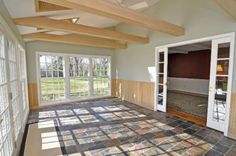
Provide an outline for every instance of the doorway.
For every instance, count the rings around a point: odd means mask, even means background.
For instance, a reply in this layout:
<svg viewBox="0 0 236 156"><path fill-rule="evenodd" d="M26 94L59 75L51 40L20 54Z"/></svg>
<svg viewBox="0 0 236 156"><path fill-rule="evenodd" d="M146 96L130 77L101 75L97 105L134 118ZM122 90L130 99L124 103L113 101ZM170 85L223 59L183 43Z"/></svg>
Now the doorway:
<svg viewBox="0 0 236 156"><path fill-rule="evenodd" d="M206 127L207 113L209 92L208 90L210 75L211 51L211 41L206 41L208 42L203 42L174 47L168 48L168 65L167 92L167 112L174 115L179 116L185 119L199 124Z"/></svg>
<svg viewBox="0 0 236 156"><path fill-rule="evenodd" d="M188 113L192 115L202 115L202 117L206 119L206 126L222 132L227 136L229 121L229 116L231 96L233 63L235 33L221 35L183 42L179 43L162 46L156 48L156 74L157 72L156 81L156 98L154 108L159 111L166 112L172 105L175 109L179 102L183 112ZM186 68L177 70L177 67L168 68L168 64L173 64L167 61L171 61L169 55L176 53L179 55L184 54L188 61L191 59L195 60L192 52L194 52L194 48L198 50L208 50L210 55L209 58L209 64L208 68L209 72L209 79L201 82L193 81L181 78L181 82L176 76L175 78L167 77L173 75L178 76L178 73L186 74ZM200 76L199 72L192 71L190 76L195 74L195 76ZM192 99L191 105L189 104L188 99ZM193 50L190 50L185 47L192 47ZM185 99L185 105L181 100ZM197 111L202 111L202 113L198 114ZM186 64L188 68L190 64ZM201 48L205 47L205 49Z"/></svg>

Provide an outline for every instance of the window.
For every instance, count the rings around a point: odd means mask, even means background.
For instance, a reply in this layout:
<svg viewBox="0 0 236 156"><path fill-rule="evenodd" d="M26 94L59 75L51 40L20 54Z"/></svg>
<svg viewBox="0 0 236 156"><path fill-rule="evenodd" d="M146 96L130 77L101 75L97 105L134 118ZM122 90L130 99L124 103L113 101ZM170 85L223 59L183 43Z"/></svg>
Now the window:
<svg viewBox="0 0 236 156"><path fill-rule="evenodd" d="M85 56L68 54L66 55L62 54L38 53L39 67L38 71L40 76L38 84L40 91L40 103L49 103L57 101L61 101L75 99L83 99L95 97L99 97L110 96L111 93L110 88L111 75L110 72L110 57L102 56Z"/></svg>
<svg viewBox="0 0 236 156"><path fill-rule="evenodd" d="M88 97L89 95L89 67L90 61L89 63L89 58L83 57L69 57L70 69L69 67L70 81L70 96L71 98L76 97Z"/></svg>
<svg viewBox="0 0 236 156"><path fill-rule="evenodd" d="M94 58L92 59L93 67L93 83L94 81L93 88L94 92L93 92L95 96L107 95L110 94L110 66L109 59L107 58Z"/></svg>
<svg viewBox="0 0 236 156"><path fill-rule="evenodd" d="M64 71L63 73L64 66L64 62L63 57L57 56L40 55L40 71L41 75L40 80L41 96L41 100L44 101L54 101L62 99L66 98L65 97L64 80L65 82L64 75Z"/></svg>

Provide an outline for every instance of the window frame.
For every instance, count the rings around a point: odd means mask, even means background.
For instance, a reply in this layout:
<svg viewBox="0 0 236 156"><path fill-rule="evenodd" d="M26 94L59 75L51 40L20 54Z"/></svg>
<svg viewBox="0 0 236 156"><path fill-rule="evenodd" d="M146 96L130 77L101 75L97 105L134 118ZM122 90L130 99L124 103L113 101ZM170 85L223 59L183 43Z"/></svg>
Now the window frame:
<svg viewBox="0 0 236 156"><path fill-rule="evenodd" d="M112 81L112 63L111 56L103 55L87 55L83 54L67 53L47 52L36 52L36 67L37 85L38 99L38 103L40 106L44 106L57 104L61 104L65 103L74 102L82 100L87 100L101 98L111 97L112 95L112 85L111 87ZM70 94L70 83L69 66L70 62L69 61L69 57L84 57L90 59L88 60L92 60L92 58L107 58L109 62L109 85L109 94L100 96L97 96L91 95L91 91L93 94L93 86L89 86L89 88L92 88L92 92L90 89L89 91L89 96L83 97L71 97ZM65 83L64 81L65 94L65 98L63 99L51 101L42 101L41 98L41 83L40 85L41 80L40 67L40 55L55 56L59 56L63 57L64 61L64 75ZM92 75L90 74L88 78L89 78L89 85L93 84L93 73ZM91 70L93 68L92 61L91 62L89 65L90 72Z"/></svg>

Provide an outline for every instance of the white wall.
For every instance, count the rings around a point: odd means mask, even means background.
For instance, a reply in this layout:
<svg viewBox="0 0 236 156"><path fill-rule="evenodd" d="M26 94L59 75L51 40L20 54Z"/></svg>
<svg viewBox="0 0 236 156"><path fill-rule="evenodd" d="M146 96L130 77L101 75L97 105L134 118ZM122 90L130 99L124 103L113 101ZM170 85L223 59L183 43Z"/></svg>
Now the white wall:
<svg viewBox="0 0 236 156"><path fill-rule="evenodd" d="M231 17L215 4L213 0L162 0L154 6L144 12L145 13L151 16L160 17L165 20L176 24L185 27L185 35L177 37L166 34L155 32L153 32L143 28L134 27L126 24L122 24L117 27L117 30L124 32L146 36L149 36L150 40L150 44L129 44L128 49L120 50L116 50L115 59L116 57L116 77L120 79L141 81L145 81L150 82L151 78L147 67L155 67L155 47L158 46L167 44L180 42L188 40L227 33L236 31L236 20ZM236 81L236 68L235 70L235 83ZM236 91L236 82L234 85Z"/></svg>
<svg viewBox="0 0 236 156"><path fill-rule="evenodd" d="M202 79L198 79L182 78L168 77L168 90L175 90L187 92L199 94L208 95L209 87L209 80Z"/></svg>

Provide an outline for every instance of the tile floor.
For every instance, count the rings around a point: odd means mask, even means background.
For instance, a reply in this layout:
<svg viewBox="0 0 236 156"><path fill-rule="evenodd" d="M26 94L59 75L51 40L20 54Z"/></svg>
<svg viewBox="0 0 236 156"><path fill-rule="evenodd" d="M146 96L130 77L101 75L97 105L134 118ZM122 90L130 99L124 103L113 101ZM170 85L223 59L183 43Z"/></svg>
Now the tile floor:
<svg viewBox="0 0 236 156"><path fill-rule="evenodd" d="M44 147L53 147L54 140L60 141L60 147L63 155L78 156L109 156L113 155L120 156L132 155L130 156L151 155L174 156L182 155L185 156L191 155L192 156L197 155L216 156L221 155L234 156L236 152L236 141L228 138L224 137L222 133L212 130L161 112L154 112L122 100L115 98L113 99L106 99L94 101L75 103L45 108L31 113L29 117L28 124L38 124L38 128L47 128L51 126L55 127L57 131L57 137L55 140L55 135L51 136L47 132L47 135L41 134L43 141L41 140Z"/></svg>

